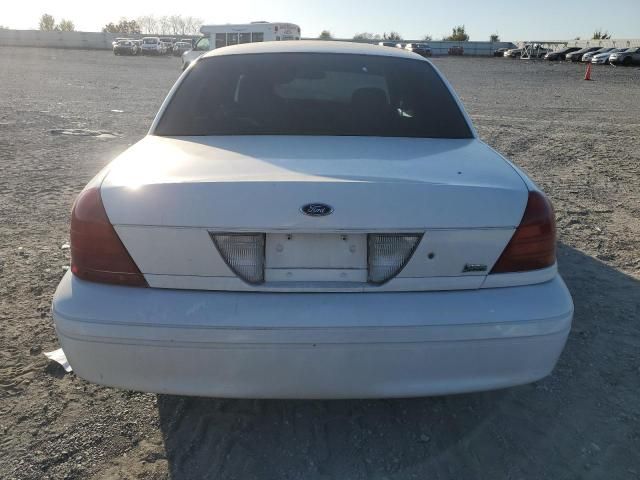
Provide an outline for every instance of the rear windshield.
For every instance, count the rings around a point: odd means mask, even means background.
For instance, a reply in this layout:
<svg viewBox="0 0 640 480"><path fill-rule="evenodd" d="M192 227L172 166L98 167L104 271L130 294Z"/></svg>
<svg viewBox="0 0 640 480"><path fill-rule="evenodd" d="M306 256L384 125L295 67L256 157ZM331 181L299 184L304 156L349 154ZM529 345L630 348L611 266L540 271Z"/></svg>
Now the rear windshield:
<svg viewBox="0 0 640 480"><path fill-rule="evenodd" d="M157 39L151 38L145 38L147 39L143 39L143 43L146 44L155 44L159 41Z"/></svg>
<svg viewBox="0 0 640 480"><path fill-rule="evenodd" d="M186 76L173 96L155 130L156 135L170 136L211 135L293 135L372 136L448 138L471 138L472 134L456 102L432 66L424 61L381 56L345 54L278 53L230 55L201 59Z"/></svg>

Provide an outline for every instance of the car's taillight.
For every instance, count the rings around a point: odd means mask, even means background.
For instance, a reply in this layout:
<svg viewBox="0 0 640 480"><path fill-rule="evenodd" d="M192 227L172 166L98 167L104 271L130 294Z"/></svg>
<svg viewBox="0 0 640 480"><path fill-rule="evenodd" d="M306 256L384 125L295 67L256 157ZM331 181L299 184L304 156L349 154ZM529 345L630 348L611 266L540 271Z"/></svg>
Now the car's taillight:
<svg viewBox="0 0 640 480"><path fill-rule="evenodd" d="M527 205L522 219L510 241L493 268L491 273L519 272L540 269L552 266L556 260L555 250L556 246L555 219L552 205L542 192L532 191L529 195Z"/></svg>
<svg viewBox="0 0 640 480"><path fill-rule="evenodd" d="M265 244L265 233L209 233L216 247L226 263L233 272L246 282L252 284L260 284L264 282Z"/></svg>
<svg viewBox="0 0 640 480"><path fill-rule="evenodd" d="M411 257L422 237L421 233L414 234L368 234L368 282L376 284L382 284L396 276L404 267Z"/></svg>
<svg viewBox="0 0 640 480"><path fill-rule="evenodd" d="M107 215L102 202L99 187L88 187L80 193L75 202L72 210L71 227L71 272L80 279L96 282L132 286L149 286L119 238Z"/></svg>

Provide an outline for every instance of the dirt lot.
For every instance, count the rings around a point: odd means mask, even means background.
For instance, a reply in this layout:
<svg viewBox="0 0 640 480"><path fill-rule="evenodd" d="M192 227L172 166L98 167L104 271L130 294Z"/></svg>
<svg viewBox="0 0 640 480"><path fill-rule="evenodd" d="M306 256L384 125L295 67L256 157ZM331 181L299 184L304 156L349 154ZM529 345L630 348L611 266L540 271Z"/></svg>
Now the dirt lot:
<svg viewBox="0 0 640 480"><path fill-rule="evenodd" d="M640 104L640 68L594 68L593 82L582 81L584 66L563 64L533 64L516 60L451 58L435 60L459 92L483 139L523 167L548 192L556 207L560 236L560 267L574 297L577 312L568 345L554 374L536 384L487 393L422 399L370 401L239 401L174 397L126 392L92 385L48 362L41 352L58 348L49 310L52 294L68 262L68 215L74 196L103 165L143 136L166 93L180 72L177 58L129 58L102 52L0 48L0 287L0 478L261 478L517 479L640 478ZM87 129L100 132L98 136L61 135L63 129Z"/></svg>

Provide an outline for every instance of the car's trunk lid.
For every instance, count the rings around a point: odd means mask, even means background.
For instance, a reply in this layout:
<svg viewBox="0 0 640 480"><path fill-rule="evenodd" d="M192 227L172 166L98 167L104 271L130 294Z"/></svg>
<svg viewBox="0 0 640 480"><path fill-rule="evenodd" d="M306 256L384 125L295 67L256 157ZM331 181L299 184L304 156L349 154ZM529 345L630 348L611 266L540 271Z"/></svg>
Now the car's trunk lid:
<svg viewBox="0 0 640 480"><path fill-rule="evenodd" d="M384 232L424 234L414 255L430 260L410 261L399 276L414 279L483 276L497 258L520 220L527 201L527 189L521 177L504 159L478 140L413 139L409 138L252 136L169 138L148 136L116 160L102 185L102 196L108 216L144 274L159 286L224 289L273 287L295 289L291 282L311 288L319 282L361 287L367 280L367 234ZM210 234L233 232L265 233L266 274L264 287L244 285L229 269L213 245ZM322 203L334 209L329 216L308 216L300 208L312 203ZM463 272L467 264L484 265L487 269ZM437 285L449 285L451 278Z"/></svg>
<svg viewBox="0 0 640 480"><path fill-rule="evenodd" d="M476 140L453 140L353 137L197 137L177 139L148 136L121 156L114 164L102 187L102 194L111 221L116 225L145 225L250 230L309 229L314 230L402 230L418 228L475 228L517 226L526 202L526 188L521 178L510 165L487 146ZM311 202L326 203L335 209L330 216L316 218L300 214L300 207Z"/></svg>

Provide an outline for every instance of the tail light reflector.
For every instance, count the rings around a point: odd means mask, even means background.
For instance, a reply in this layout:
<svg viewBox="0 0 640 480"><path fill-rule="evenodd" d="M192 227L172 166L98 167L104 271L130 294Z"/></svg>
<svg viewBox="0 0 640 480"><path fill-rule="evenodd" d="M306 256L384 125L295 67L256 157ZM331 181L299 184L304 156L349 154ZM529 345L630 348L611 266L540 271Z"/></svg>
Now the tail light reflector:
<svg viewBox="0 0 640 480"><path fill-rule="evenodd" d="M396 276L402 270L413 254L423 234L368 234L368 282L376 284L382 284Z"/></svg>
<svg viewBox="0 0 640 480"><path fill-rule="evenodd" d="M556 260L555 250L556 246L556 234L553 207L543 193L532 190L529 194L527 205L522 219L510 241L490 273L499 273L518 272L541 269L552 266Z"/></svg>
<svg viewBox="0 0 640 480"><path fill-rule="evenodd" d="M100 194L99 187L89 187L82 191L75 201L72 211L71 222L71 272L79 278L89 281L122 285L148 287L147 283L140 271L119 238L108 218Z"/></svg>
<svg viewBox="0 0 640 480"><path fill-rule="evenodd" d="M246 282L250 284L259 284L264 282L265 244L265 233L227 233L221 234L209 233L215 245L228 267L237 275Z"/></svg>

